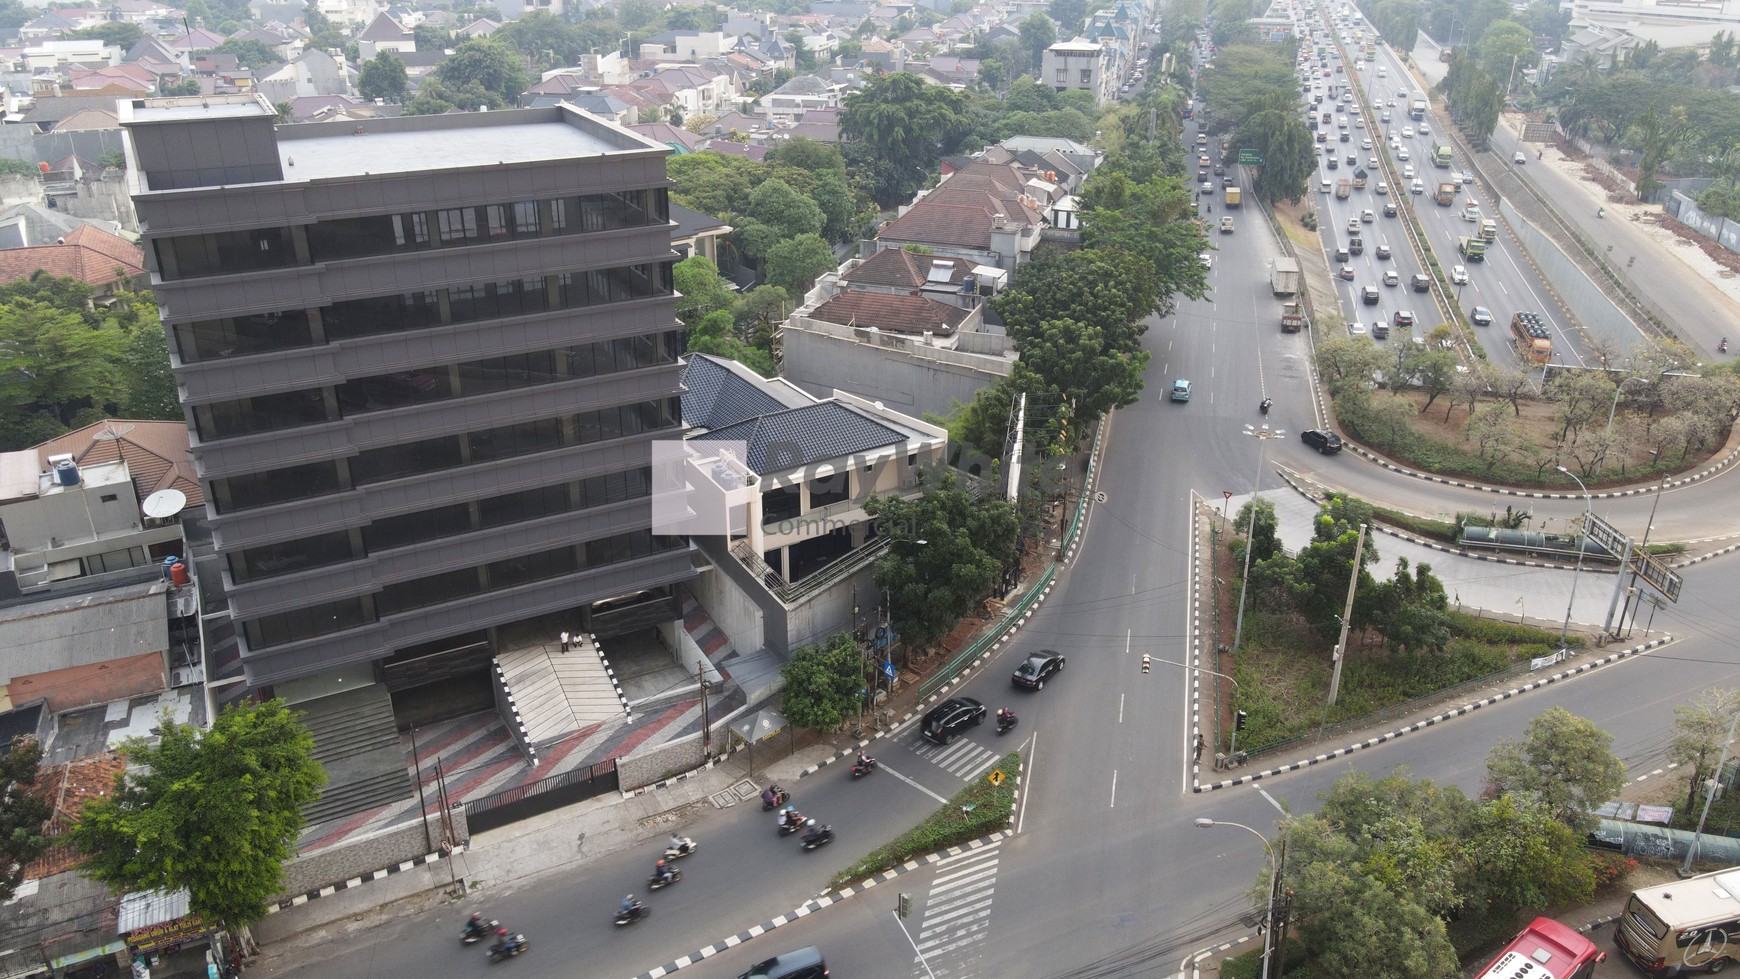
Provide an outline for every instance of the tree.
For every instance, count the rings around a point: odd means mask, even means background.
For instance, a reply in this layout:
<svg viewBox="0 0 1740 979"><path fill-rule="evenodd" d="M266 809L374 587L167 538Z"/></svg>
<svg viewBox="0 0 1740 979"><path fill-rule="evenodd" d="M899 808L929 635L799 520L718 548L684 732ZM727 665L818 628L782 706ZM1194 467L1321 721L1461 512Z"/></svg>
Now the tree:
<svg viewBox="0 0 1740 979"><path fill-rule="evenodd" d="M732 309L734 299L729 284L719 272L712 260L698 254L673 265L673 284L676 291L681 294L677 307L678 318L687 325L692 326L705 316L715 311Z"/></svg>
<svg viewBox="0 0 1740 979"><path fill-rule="evenodd" d="M1269 109L1248 115L1238 126L1234 135L1234 151L1255 148L1263 162L1251 187L1258 196L1270 204L1285 200L1294 204L1307 194L1317 165L1314 139L1296 110Z"/></svg>
<svg viewBox="0 0 1740 979"><path fill-rule="evenodd" d="M126 50L143 37L144 33L139 25L125 21L106 23L74 32L75 37L98 39L107 44Z"/></svg>
<svg viewBox="0 0 1740 979"><path fill-rule="evenodd" d="M1539 799L1558 820L1582 834L1595 828L1594 810L1614 798L1623 784L1626 767L1611 753L1612 735L1559 707L1553 707L1533 719L1523 739L1507 739L1494 748L1487 761L1487 782L1494 794L1529 794Z"/></svg>
<svg viewBox="0 0 1740 979"><path fill-rule="evenodd" d="M839 264L828 244L817 234L806 234L778 243L768 251L765 263L765 273L768 283L784 289L791 295L802 295L808 292L816 278L836 268Z"/></svg>
<svg viewBox="0 0 1740 979"><path fill-rule="evenodd" d="M870 498L864 508L876 524L878 535L893 541L888 553L875 564L876 584L889 592L891 617L896 632L907 642L923 647L942 639L986 596L1019 556L1019 522L1013 507L1001 499L980 499L948 471L915 499L886 496Z"/></svg>
<svg viewBox="0 0 1740 979"><path fill-rule="evenodd" d="M1024 19L1019 26L1019 38L1020 52L1027 59L1024 66L1036 71L1041 62L1044 50L1057 43L1058 37L1056 29L1049 18L1035 14Z"/></svg>
<svg viewBox="0 0 1740 979"><path fill-rule="evenodd" d="M27 866L48 850L50 840L43 831L54 810L35 787L43 748L35 739L21 736L13 739L0 756L0 901L9 901L13 896Z"/></svg>
<svg viewBox="0 0 1740 979"><path fill-rule="evenodd" d="M125 343L124 333L110 325L93 326L79 314L29 299L13 299L0 304L0 406L36 406L51 411L64 422L83 406L118 401L126 386L119 366Z"/></svg>
<svg viewBox="0 0 1740 979"><path fill-rule="evenodd" d="M833 730L859 710L859 693L867 684L863 656L850 634L839 633L821 643L803 646L796 650L780 672L784 681L783 708L787 718L796 726L820 730Z"/></svg>
<svg viewBox="0 0 1740 979"><path fill-rule="evenodd" d="M188 889L191 911L212 922L238 928L264 917L268 902L283 886L282 868L303 825L301 808L317 799L327 776L313 756L313 737L281 699L226 708L207 731L162 717L156 745L143 738L128 739L121 748L129 763L109 796L87 802L70 838L84 858L81 870L117 891Z"/></svg>
<svg viewBox="0 0 1740 979"><path fill-rule="evenodd" d="M214 53L234 55L240 67L263 69L271 65L280 64L285 60L264 43L253 40L238 40L233 38L225 41L212 50Z"/></svg>
<svg viewBox="0 0 1740 979"><path fill-rule="evenodd" d="M709 355L737 361L766 377L777 376L778 370L770 352L745 343L732 334L733 318L729 311L720 310L705 315L690 331L687 346L688 353Z"/></svg>
<svg viewBox="0 0 1740 979"><path fill-rule="evenodd" d="M873 195L879 203L890 204L909 198L941 157L957 151L968 132L965 96L943 86L931 85L914 74L904 72L871 79L864 88L846 97L841 118L842 133L850 140L848 147L854 159L869 169L859 171L866 174Z"/></svg>
<svg viewBox="0 0 1740 979"><path fill-rule="evenodd" d="M1234 518L1231 527L1233 533L1249 536L1243 546L1251 548L1252 562L1261 562L1282 554L1281 543L1278 537L1278 518L1272 501L1258 497L1241 506ZM1242 562L1243 556L1241 551L1236 558ZM1253 506L1255 511L1253 524Z"/></svg>
<svg viewBox="0 0 1740 979"><path fill-rule="evenodd" d="M1674 732L1665 752L1670 762L1689 766L1686 808L1690 811L1698 806L1700 792L1706 781L1715 775L1714 766L1724 747L1736 713L1740 713L1740 688L1711 688L1702 692L1690 703L1675 707Z"/></svg>
<svg viewBox="0 0 1740 979"><path fill-rule="evenodd" d="M1087 11L1087 0L1050 0L1047 11L1050 18L1058 24L1064 34L1072 36L1080 32L1084 24Z"/></svg>
<svg viewBox="0 0 1740 979"><path fill-rule="evenodd" d="M527 87L527 79L520 58L505 44L486 37L461 43L433 74L447 89L463 92L479 89L493 97L489 103L492 108L517 104L519 97ZM466 109L475 107L457 103Z"/></svg>
<svg viewBox="0 0 1740 979"><path fill-rule="evenodd" d="M371 101L379 99L393 102L402 101L409 90L406 69L403 61L393 51L385 51L378 54L363 66L358 78L358 91L363 98Z"/></svg>
<svg viewBox="0 0 1740 979"><path fill-rule="evenodd" d="M1134 404L1143 389L1143 374L1151 354L1145 350L1128 350L1112 342L1112 332L1094 324L1063 318L1022 325L1019 331L1011 330L1021 355L1016 367L1017 377L1028 390L1040 389L1073 403L1073 414L1089 425L1113 409Z"/></svg>
<svg viewBox="0 0 1740 979"><path fill-rule="evenodd" d="M745 215L752 220L737 236L742 251L752 259L763 260L775 245L805 235L818 235L825 223L826 215L815 202L799 194L786 181L776 178L767 178L749 194Z"/></svg>
<svg viewBox="0 0 1740 979"><path fill-rule="evenodd" d="M178 391L171 367L165 335L157 323L145 323L129 329L122 358L126 387L122 407L125 417L140 419L183 420Z"/></svg>

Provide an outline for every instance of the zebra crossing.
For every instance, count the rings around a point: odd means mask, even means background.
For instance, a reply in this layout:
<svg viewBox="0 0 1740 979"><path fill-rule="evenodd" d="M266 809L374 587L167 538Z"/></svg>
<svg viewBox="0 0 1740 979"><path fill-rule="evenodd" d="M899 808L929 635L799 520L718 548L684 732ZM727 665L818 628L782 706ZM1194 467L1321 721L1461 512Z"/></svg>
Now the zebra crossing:
<svg viewBox="0 0 1740 979"><path fill-rule="evenodd" d="M986 770L1000 758L1000 754L963 737L948 745L939 745L916 733L907 739L907 745L915 755L965 781L971 781Z"/></svg>
<svg viewBox="0 0 1740 979"><path fill-rule="evenodd" d="M926 975L926 966L938 976L970 977L982 954L980 946L987 936L1001 846L1000 841L951 857L941 862L926 898L923 918L913 938L919 954L914 959L914 975Z"/></svg>

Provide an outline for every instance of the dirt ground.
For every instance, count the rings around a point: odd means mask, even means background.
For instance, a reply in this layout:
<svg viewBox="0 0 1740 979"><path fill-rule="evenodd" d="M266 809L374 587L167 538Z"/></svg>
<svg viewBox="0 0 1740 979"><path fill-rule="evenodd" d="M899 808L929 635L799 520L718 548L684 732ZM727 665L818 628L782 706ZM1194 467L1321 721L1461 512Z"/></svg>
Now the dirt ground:
<svg viewBox="0 0 1740 979"><path fill-rule="evenodd" d="M1454 445L1473 457L1477 452L1477 445L1465 432L1470 413L1461 405L1451 408L1446 402L1446 396L1441 396L1428 412L1416 416L1414 428L1430 438ZM1524 398L1519 402L1521 413L1515 420L1516 425L1534 444L1551 445L1558 426L1554 403ZM1627 445L1621 453L1610 456L1602 470L1614 479L1623 479L1626 472L1647 468L1651 461L1652 444L1648 440L1638 439ZM1426 404L1427 395L1415 389L1391 395L1409 400L1418 409ZM1613 422L1619 427L1632 414L1621 403ZM1498 399L1488 398L1482 401L1482 405ZM1641 423L1642 413L1635 413Z"/></svg>

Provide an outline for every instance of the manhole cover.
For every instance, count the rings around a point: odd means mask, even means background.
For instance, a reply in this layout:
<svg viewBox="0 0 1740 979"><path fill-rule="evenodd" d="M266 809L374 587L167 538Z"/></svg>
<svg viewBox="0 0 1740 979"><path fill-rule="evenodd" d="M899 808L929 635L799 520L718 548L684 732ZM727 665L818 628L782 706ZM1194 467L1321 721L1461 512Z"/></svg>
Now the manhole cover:
<svg viewBox="0 0 1740 979"><path fill-rule="evenodd" d="M744 779L733 785L728 791L733 792L739 801L758 797L761 791L754 782L748 779Z"/></svg>
<svg viewBox="0 0 1740 979"><path fill-rule="evenodd" d="M733 791L727 790L710 796L710 800L713 806L720 809L732 807L740 801L737 795Z"/></svg>

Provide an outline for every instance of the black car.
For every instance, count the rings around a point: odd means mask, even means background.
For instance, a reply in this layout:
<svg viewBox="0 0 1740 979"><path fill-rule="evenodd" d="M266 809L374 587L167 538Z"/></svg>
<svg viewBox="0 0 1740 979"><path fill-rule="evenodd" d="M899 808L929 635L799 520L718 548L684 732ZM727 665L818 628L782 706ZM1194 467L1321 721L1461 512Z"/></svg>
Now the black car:
<svg viewBox="0 0 1740 979"><path fill-rule="evenodd" d="M830 973L822 954L814 945L779 955L754 965L737 979L828 979Z"/></svg>
<svg viewBox="0 0 1740 979"><path fill-rule="evenodd" d="M1036 690L1043 689L1047 679L1053 675L1062 671L1065 664L1065 657L1056 651L1047 649L1031 653L1023 664L1015 670L1011 678L1013 685Z"/></svg>
<svg viewBox="0 0 1740 979"><path fill-rule="evenodd" d="M1362 300L1365 305L1377 305L1380 300L1380 293L1376 286L1368 285L1362 288Z"/></svg>
<svg viewBox="0 0 1740 979"><path fill-rule="evenodd" d="M940 744L948 744L957 737L964 728L983 724L987 710L980 701L967 697L956 697L943 702L926 714L922 724L922 733L927 739Z"/></svg>
<svg viewBox="0 0 1740 979"><path fill-rule="evenodd" d="M1386 202L1383 206L1382 214L1386 217L1397 217L1397 211L1396 206L1392 203Z"/></svg>
<svg viewBox="0 0 1740 979"><path fill-rule="evenodd" d="M1323 454L1332 454L1340 452L1343 447L1342 441L1337 434L1326 430L1305 430L1300 433L1301 440L1304 444L1313 448Z"/></svg>

